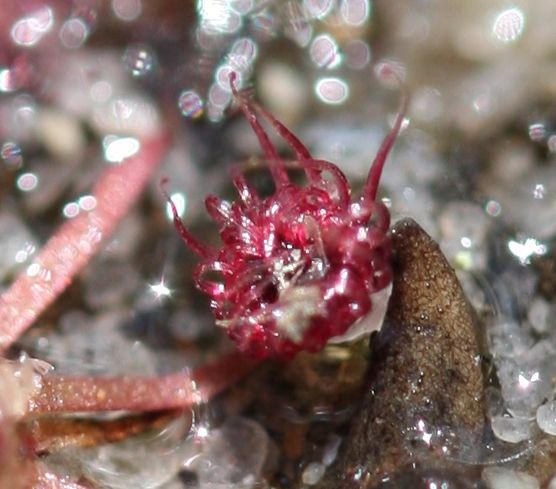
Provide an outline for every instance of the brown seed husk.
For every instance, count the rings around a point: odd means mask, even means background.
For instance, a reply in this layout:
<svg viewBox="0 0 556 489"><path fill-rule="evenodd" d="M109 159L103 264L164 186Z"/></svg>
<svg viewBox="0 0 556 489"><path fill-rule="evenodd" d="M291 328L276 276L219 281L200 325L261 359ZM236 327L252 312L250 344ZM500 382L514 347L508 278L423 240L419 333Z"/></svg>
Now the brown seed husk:
<svg viewBox="0 0 556 489"><path fill-rule="evenodd" d="M394 267L393 289L383 329L371 339L371 360L364 397L359 414L355 417L338 460L319 485L319 489L364 489L377 487L385 480L402 476L405 469L418 467L421 472L454 466L441 446L435 446L434 437L438 429L445 434L450 432L480 437L484 424L484 382L481 361L478 327L454 271L434 241L412 220L403 220L392 228ZM457 457L452 450L448 456ZM433 433L432 441L426 437ZM446 446L443 438L441 445Z"/></svg>

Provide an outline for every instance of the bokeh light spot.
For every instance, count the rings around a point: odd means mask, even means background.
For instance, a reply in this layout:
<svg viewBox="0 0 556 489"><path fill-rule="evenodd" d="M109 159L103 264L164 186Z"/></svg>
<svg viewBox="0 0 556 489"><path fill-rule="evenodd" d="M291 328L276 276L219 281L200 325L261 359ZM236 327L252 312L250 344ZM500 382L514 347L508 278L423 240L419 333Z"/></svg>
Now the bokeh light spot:
<svg viewBox="0 0 556 489"><path fill-rule="evenodd" d="M112 0L112 9L114 13L119 19L124 21L129 22L136 20L140 15L142 11L142 4L141 0Z"/></svg>
<svg viewBox="0 0 556 489"><path fill-rule="evenodd" d="M195 119L199 117L203 114L204 108L204 104L203 100L198 93L192 90L184 90L180 95L178 99L178 107L181 111L182 115L188 118Z"/></svg>
<svg viewBox="0 0 556 489"><path fill-rule="evenodd" d="M144 76L151 72L154 68L156 63L156 57L151 47L143 44L134 44L127 47L124 52L122 59L125 67L133 76L138 77Z"/></svg>
<svg viewBox="0 0 556 489"><path fill-rule="evenodd" d="M62 43L66 48L75 49L81 47L86 40L89 34L89 28L83 20L79 18L72 18L65 21L60 30L59 36Z"/></svg>
<svg viewBox="0 0 556 489"><path fill-rule="evenodd" d="M316 37L311 44L309 51L312 60L314 64L321 68L327 68L331 69L337 67L341 61L341 57L338 51L338 46L334 38L327 34L323 34Z"/></svg>
<svg viewBox="0 0 556 489"><path fill-rule="evenodd" d="M39 180L36 174L30 172L26 172L19 176L17 180L17 186L20 190L24 192L28 192L32 191L38 187Z"/></svg>
<svg viewBox="0 0 556 489"><path fill-rule="evenodd" d="M315 92L318 98L325 103L335 105L339 105L346 101L349 95L349 87L345 81L339 78L320 78L315 85Z"/></svg>
<svg viewBox="0 0 556 489"><path fill-rule="evenodd" d="M492 35L498 40L505 43L516 41L522 34L525 24L525 16L521 10L517 8L513 8L502 11L495 19L492 28Z"/></svg>

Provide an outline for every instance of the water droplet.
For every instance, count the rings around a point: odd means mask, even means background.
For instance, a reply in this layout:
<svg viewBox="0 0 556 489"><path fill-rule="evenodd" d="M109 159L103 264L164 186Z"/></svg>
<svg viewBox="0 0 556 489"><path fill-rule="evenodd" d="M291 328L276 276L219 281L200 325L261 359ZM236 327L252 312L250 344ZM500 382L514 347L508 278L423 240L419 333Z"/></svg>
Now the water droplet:
<svg viewBox="0 0 556 489"><path fill-rule="evenodd" d="M230 50L229 57L230 66L234 69L241 71L248 69L256 58L257 54L257 45L251 38L243 38L236 41Z"/></svg>
<svg viewBox="0 0 556 489"><path fill-rule="evenodd" d="M37 187L39 181L37 175L33 173L24 173L18 177L17 182L17 186L20 190L25 192L29 192L33 190Z"/></svg>
<svg viewBox="0 0 556 489"><path fill-rule="evenodd" d="M323 34L316 37L311 44L309 51L312 60L318 67L331 69L336 67L340 64L341 60L338 50L338 46L334 38L327 34Z"/></svg>
<svg viewBox="0 0 556 489"><path fill-rule="evenodd" d="M96 103L101 104L107 102L113 94L113 89L112 85L108 82L104 80L99 80L91 85L89 92L92 100Z"/></svg>
<svg viewBox="0 0 556 489"><path fill-rule="evenodd" d="M216 70L215 79L217 84L223 91L231 93L230 76L234 72L236 76L235 85L238 89L241 88L243 83L242 78L242 73L235 70L228 64L224 64ZM227 103L225 104L216 103L216 105L227 105ZM209 91L209 99L212 101L211 95Z"/></svg>
<svg viewBox="0 0 556 489"><path fill-rule="evenodd" d="M198 94L198 93L192 90L184 90L180 95L178 99L178 106L181 112L184 116L188 118L195 119L199 117L203 114L204 108L204 103L202 98Z"/></svg>
<svg viewBox="0 0 556 489"><path fill-rule="evenodd" d="M43 6L28 16L18 20L12 25L11 34L12 39L17 45L24 46L31 46L36 45L51 28L54 22L54 15L52 9L46 6Z"/></svg>
<svg viewBox="0 0 556 489"><path fill-rule="evenodd" d="M132 21L138 18L142 11L142 4L141 0L112 0L112 7L113 11L118 18L124 21Z"/></svg>
<svg viewBox="0 0 556 489"><path fill-rule="evenodd" d="M81 47L86 40L89 34L89 26L80 18L70 18L64 22L60 30L59 36L62 43L65 47L73 49Z"/></svg>
<svg viewBox="0 0 556 489"><path fill-rule="evenodd" d="M239 14L244 15L249 13L254 7L254 0L231 0L230 4L233 10Z"/></svg>
<svg viewBox="0 0 556 489"><path fill-rule="evenodd" d="M501 213L501 207L500 203L494 200L489 200L485 205L485 210L487 214L493 217L498 217Z"/></svg>
<svg viewBox="0 0 556 489"><path fill-rule="evenodd" d="M341 13L344 20L347 24L355 26L359 26L363 24L368 18L370 14L371 10L369 0L343 0L341 8Z"/></svg>
<svg viewBox="0 0 556 489"><path fill-rule="evenodd" d="M138 77L144 76L153 70L156 63L156 57L153 51L149 46L142 44L135 44L127 47L123 55L123 62L125 67L133 76Z"/></svg>
<svg viewBox="0 0 556 489"><path fill-rule="evenodd" d="M85 211L90 211L95 209L97 204L97 201L95 197L91 195L85 195L81 197L80 197L78 201L78 204L81 209Z"/></svg>
<svg viewBox="0 0 556 489"><path fill-rule="evenodd" d="M318 80L315 86L315 90L316 94L320 100L328 104L339 105L346 101L349 95L349 87L344 80L337 78L323 78Z"/></svg>
<svg viewBox="0 0 556 489"><path fill-rule="evenodd" d="M346 57L346 63L348 67L359 70L364 68L370 63L371 57L371 52L369 47L367 43L363 41L359 40L355 40L346 45L345 49Z"/></svg>
<svg viewBox="0 0 556 489"><path fill-rule="evenodd" d="M208 98L210 104L219 110L223 110L227 107L231 100L231 91L229 88L229 81L227 89L222 87L217 84L213 84L209 89ZM240 86L239 82L237 86Z"/></svg>
<svg viewBox="0 0 556 489"><path fill-rule="evenodd" d="M23 160L21 147L17 143L13 142L5 142L2 146L0 150L0 156L5 164L9 167L14 169L19 168L22 164Z"/></svg>
<svg viewBox="0 0 556 489"><path fill-rule="evenodd" d="M502 11L493 22L492 33L495 39L505 43L511 42L517 40L522 34L525 24L525 17L522 11L516 7Z"/></svg>
<svg viewBox="0 0 556 489"><path fill-rule="evenodd" d="M302 47L306 47L311 39L313 32L313 28L309 19L307 19L307 13L300 3L290 2L286 9L285 35Z"/></svg>
<svg viewBox="0 0 556 489"><path fill-rule="evenodd" d="M407 70L405 65L399 62L386 59L375 64L373 71L377 79L386 85L396 88L398 87L401 81L405 80Z"/></svg>
<svg viewBox="0 0 556 489"><path fill-rule="evenodd" d="M529 125L529 136L531 140L538 142L538 141L542 141L546 136L546 128L544 123L540 122L536 123L533 123Z"/></svg>
<svg viewBox="0 0 556 489"><path fill-rule="evenodd" d="M333 0L305 0L305 5L309 13L312 17L321 19L327 15L331 10L334 4Z"/></svg>
<svg viewBox="0 0 556 489"><path fill-rule="evenodd" d="M78 215L80 211L80 207L78 203L74 202L70 202L64 206L62 212L64 216L65 217L69 219L69 218L73 218L77 216Z"/></svg>

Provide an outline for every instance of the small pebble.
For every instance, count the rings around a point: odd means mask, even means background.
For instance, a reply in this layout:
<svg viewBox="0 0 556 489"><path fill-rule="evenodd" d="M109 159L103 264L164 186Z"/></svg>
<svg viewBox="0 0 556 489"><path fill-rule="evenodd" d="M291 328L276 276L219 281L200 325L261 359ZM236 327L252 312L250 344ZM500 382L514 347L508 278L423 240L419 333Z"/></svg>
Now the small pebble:
<svg viewBox="0 0 556 489"><path fill-rule="evenodd" d="M531 303L528 312L528 318L529 322L535 331L540 334L546 333L549 329L552 323L552 318L553 310L549 302L543 298L537 296Z"/></svg>
<svg viewBox="0 0 556 489"><path fill-rule="evenodd" d="M314 485L318 483L321 479L324 474L326 468L325 464L314 462L308 465L303 472L302 476L302 480L304 484L309 485Z"/></svg>
<svg viewBox="0 0 556 489"><path fill-rule="evenodd" d="M167 482L177 473L182 466L184 460L195 455L196 449L191 439L186 437L189 427L188 417L185 416L174 421L162 429L135 437L129 438L120 443L104 444L97 447L80 452L76 452L76 456L80 459L87 477L102 487L113 489L126 489L130 488L155 489Z"/></svg>
<svg viewBox="0 0 556 489"><path fill-rule="evenodd" d="M269 449L269 438L263 427L253 420L238 417L229 419L218 429L212 431L204 441L203 453L199 462L197 470L200 489L247 489L254 488L261 474Z"/></svg>
<svg viewBox="0 0 556 489"><path fill-rule="evenodd" d="M322 461L325 466L331 465L335 460L338 454L338 451L342 441L341 437L337 435L332 435L326 446L325 445Z"/></svg>
<svg viewBox="0 0 556 489"><path fill-rule="evenodd" d="M538 407L536 414L536 419L539 426L541 430L550 435L556 436L556 401L553 400L549 402Z"/></svg>
<svg viewBox="0 0 556 489"><path fill-rule="evenodd" d="M493 416L491 420L491 426L493 431L497 438L510 443L518 443L530 439L532 435L531 430L531 423L529 419L523 418L515 418L507 416Z"/></svg>
<svg viewBox="0 0 556 489"><path fill-rule="evenodd" d="M497 467L488 467L483 470L482 478L488 489L539 489L540 487L538 480L534 477L525 473Z"/></svg>
<svg viewBox="0 0 556 489"><path fill-rule="evenodd" d="M542 340L532 345L528 350L512 357L501 357L495 358L497 369L497 374L507 410L517 417L533 417L537 408L545 399L550 397L552 392L552 379L556 372L556 354L554 345L548 340Z"/></svg>

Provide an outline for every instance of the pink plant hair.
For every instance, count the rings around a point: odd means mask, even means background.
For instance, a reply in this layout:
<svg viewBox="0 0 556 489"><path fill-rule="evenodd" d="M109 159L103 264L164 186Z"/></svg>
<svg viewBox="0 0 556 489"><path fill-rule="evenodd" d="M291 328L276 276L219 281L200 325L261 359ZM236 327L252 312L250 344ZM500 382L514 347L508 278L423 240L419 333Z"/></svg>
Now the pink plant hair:
<svg viewBox="0 0 556 489"><path fill-rule="evenodd" d="M62 225L52 238L44 245L35 261L27 270L18 276L9 289L0 296L0 351L4 351L35 322L38 317L67 287L79 271L85 267L90 260L98 251L119 222L127 213L129 209L141 194L144 187L150 180L154 171L158 167L168 143L168 135L160 134L142 142L142 149L139 153L118 165L112 166L105 171L92 191L97 203L94 210L81 214Z"/></svg>
<svg viewBox="0 0 556 489"><path fill-rule="evenodd" d="M234 97L257 137L275 185L275 194L264 198L257 193L237 167L232 172L232 180L240 199L230 204L211 194L205 200L207 211L219 228L222 246L216 250L202 243L184 226L170 198L175 226L185 244L202 258L192 276L197 288L209 295L214 316L240 350L258 358L273 356L288 358L301 351L320 351L331 338L341 336L355 323L369 314L373 309L372 296L391 284L391 247L388 234L390 218L387 208L377 197L378 186L385 162L402 125L407 104L405 95L393 126L383 142L370 169L361 197L353 200L346 177L335 164L313 158L304 144L268 111L237 90L235 72L230 77L230 84ZM294 151L296 165L304 171L309 184L300 187L290 180L285 164L256 115L261 114ZM398 76L388 65L383 65L381 76ZM208 275L219 275L219 280L209 280Z"/></svg>

